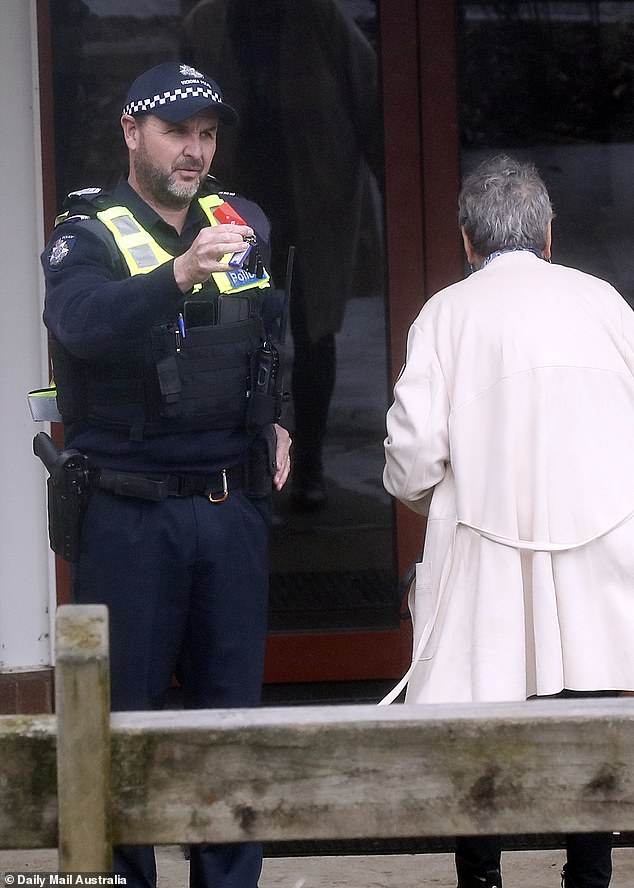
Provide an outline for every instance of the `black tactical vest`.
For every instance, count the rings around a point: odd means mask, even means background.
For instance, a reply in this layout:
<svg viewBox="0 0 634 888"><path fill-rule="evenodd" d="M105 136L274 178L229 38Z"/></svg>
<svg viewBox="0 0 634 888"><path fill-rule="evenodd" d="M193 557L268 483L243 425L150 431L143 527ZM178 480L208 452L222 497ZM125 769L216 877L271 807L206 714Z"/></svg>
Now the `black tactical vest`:
<svg viewBox="0 0 634 888"><path fill-rule="evenodd" d="M268 273L259 278L237 268L229 273L215 273L209 283L195 287L193 295L185 296L172 321L152 328L147 341L138 344L138 354L130 361L87 361L73 357L57 341L50 342L58 406L65 424L80 420L99 427L126 431L134 441L148 436L178 431L245 428L250 391L253 358L265 339L260 307L263 293L270 285ZM96 219L87 218L74 224L88 224L118 251L132 274L146 273L172 258L141 226L126 207L99 208L99 201L95 201ZM211 224L217 224L212 212L224 199L215 193L199 200Z"/></svg>

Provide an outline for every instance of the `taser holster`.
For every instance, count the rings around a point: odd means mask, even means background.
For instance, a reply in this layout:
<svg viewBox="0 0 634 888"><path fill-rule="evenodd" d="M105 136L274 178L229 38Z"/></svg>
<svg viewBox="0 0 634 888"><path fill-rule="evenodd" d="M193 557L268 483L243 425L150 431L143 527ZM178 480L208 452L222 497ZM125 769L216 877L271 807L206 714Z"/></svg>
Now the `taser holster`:
<svg viewBox="0 0 634 888"><path fill-rule="evenodd" d="M88 499L89 489L88 458L74 449L59 451L49 436L42 431L33 438L33 451L43 462L49 473L47 481L49 542L52 550L67 561L73 563L79 560L81 522Z"/></svg>

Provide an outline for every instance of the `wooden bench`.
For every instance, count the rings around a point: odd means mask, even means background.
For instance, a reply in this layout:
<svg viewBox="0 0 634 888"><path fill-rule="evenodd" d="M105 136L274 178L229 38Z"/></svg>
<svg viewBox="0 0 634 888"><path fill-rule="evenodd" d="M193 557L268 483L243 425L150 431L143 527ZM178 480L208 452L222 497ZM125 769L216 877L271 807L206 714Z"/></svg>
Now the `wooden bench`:
<svg viewBox="0 0 634 888"><path fill-rule="evenodd" d="M59 848L59 872L107 872L111 867L112 843L143 844L381 838L470 834L554 833L634 829L634 699L543 700L527 703L376 707L361 705L124 713L109 714L107 612L102 606L60 606L57 617L56 716L0 716L0 848Z"/></svg>

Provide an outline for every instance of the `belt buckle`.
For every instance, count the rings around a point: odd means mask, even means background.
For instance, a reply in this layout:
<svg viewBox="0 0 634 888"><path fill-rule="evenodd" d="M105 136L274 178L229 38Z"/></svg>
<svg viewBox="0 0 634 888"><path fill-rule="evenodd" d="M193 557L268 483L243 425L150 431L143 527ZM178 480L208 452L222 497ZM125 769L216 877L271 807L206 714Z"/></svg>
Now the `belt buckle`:
<svg viewBox="0 0 634 888"><path fill-rule="evenodd" d="M228 484L227 477L227 471L224 467L221 472L222 482L222 495L215 498L212 491L208 492L207 495L208 500L213 503L222 503L228 498L229 494Z"/></svg>

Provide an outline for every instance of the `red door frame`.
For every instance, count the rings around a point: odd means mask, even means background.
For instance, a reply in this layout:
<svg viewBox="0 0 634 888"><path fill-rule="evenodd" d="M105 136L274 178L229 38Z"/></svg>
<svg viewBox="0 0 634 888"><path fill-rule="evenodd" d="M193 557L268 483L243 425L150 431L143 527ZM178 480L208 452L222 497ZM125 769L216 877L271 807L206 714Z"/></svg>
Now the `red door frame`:
<svg viewBox="0 0 634 888"><path fill-rule="evenodd" d="M392 380L396 378L404 358L407 330L427 297L462 275L462 255L456 220L456 200L459 184L455 31L455 4L426 0L380 0L381 54L384 107L385 161L385 201L388 271L389 328ZM369 631L268 636L266 682L300 682L391 678L401 675L410 657L411 626L406 621L399 630ZM50 8L49 0L37 0L44 196L43 223L46 234L50 231L56 213ZM397 566L401 577L421 549L424 521L400 505L396 507ZM57 558L58 602L67 602L69 585L67 565Z"/></svg>
<svg viewBox="0 0 634 888"><path fill-rule="evenodd" d="M386 204L392 380L396 379L403 363L408 329L426 299L439 289L459 279L462 269L462 255L456 209L459 180L455 30L455 9L453 3L439 3L434 0L409 0L397 4L383 0L381 10L385 120L386 172ZM424 524L414 514L399 505L397 509L397 552L400 576L420 551Z"/></svg>

